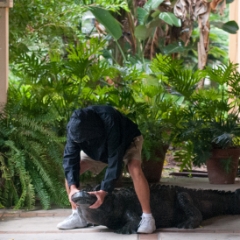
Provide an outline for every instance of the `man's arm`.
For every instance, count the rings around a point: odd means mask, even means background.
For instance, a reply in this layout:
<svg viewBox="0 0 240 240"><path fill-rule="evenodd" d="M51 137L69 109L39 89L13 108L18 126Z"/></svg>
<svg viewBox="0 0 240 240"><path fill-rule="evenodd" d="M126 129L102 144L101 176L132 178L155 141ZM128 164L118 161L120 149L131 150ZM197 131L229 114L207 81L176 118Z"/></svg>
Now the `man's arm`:
<svg viewBox="0 0 240 240"><path fill-rule="evenodd" d="M120 146L115 152L113 156L108 158L108 166L106 172L105 177L101 184L101 190L93 192L89 192L89 194L92 194L96 196L97 197L97 201L92 205L89 207L93 209L100 207L104 200L104 199L108 192L109 193L113 191L114 187L115 180L119 178L120 174L121 174L123 161L122 162L123 154L121 153L122 151L122 146Z"/></svg>
<svg viewBox="0 0 240 240"><path fill-rule="evenodd" d="M107 136L107 140L108 162L108 166L105 175L104 179L101 184L101 190L103 190L107 192L111 192L114 188L114 184L115 182L119 177L121 173L122 169L123 159L125 152L125 145L122 138L121 127L121 123L118 117L114 116L107 114L109 115L105 115L105 128Z"/></svg>
<svg viewBox="0 0 240 240"><path fill-rule="evenodd" d="M121 134L121 123L118 117L113 115L107 114L100 116L103 120L105 129L107 136L107 142L108 162L108 166L105 175L103 182L102 180L100 191L90 192L88 193L93 194L97 197L97 201L89 208L96 208L100 207L104 200L105 196L109 193L113 191L115 182L119 177L122 171L123 158L125 153L125 145L122 138Z"/></svg>
<svg viewBox="0 0 240 240"><path fill-rule="evenodd" d="M67 183L68 191L67 189L69 201L72 205L72 206L76 206L74 202L72 202L71 198L73 194L79 191L78 187L79 187L80 164L80 149L79 144L76 143L72 141L71 141L68 136L67 144L66 144L64 152L63 165L65 176Z"/></svg>
<svg viewBox="0 0 240 240"><path fill-rule="evenodd" d="M122 159L124 155L122 150L122 146L120 146L116 151L116 153L112 156L108 158L108 167L107 167L104 179L101 184L101 190L103 190L107 192L111 192L113 191L115 182L119 177L122 171L122 166L123 162Z"/></svg>
<svg viewBox="0 0 240 240"><path fill-rule="evenodd" d="M68 139L64 150L63 165L65 176L66 179L69 187L69 189L71 185L75 185L77 187L79 186L80 160L80 149L81 151L79 144L70 140L68 136Z"/></svg>

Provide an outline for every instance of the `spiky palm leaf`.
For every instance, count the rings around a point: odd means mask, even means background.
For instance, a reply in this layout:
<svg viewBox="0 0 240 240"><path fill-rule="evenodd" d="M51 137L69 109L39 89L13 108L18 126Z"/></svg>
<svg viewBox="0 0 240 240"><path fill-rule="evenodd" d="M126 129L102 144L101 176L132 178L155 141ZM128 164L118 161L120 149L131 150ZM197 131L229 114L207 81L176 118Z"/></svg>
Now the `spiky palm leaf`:
<svg viewBox="0 0 240 240"><path fill-rule="evenodd" d="M167 84L167 86L171 86L172 91L176 93L176 92L182 95L187 98L188 98L192 95L196 88L196 85L204 76L202 71L193 71L190 69L186 69L183 65L181 60L176 60L172 59L168 56L163 56L165 55L158 54L154 60L152 62L151 66L152 70L157 77Z"/></svg>

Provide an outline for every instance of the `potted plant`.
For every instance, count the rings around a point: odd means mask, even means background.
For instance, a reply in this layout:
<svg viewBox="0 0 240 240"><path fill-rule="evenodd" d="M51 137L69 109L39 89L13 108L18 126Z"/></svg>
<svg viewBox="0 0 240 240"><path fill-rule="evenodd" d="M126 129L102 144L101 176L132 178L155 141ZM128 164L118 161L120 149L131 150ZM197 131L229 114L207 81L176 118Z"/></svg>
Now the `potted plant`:
<svg viewBox="0 0 240 240"><path fill-rule="evenodd" d="M239 138L240 132L238 115L230 114L222 119L205 119L197 116L199 112L191 112L186 111L186 121L183 121L179 130L179 136L178 134L175 141L183 143L185 148L187 146L191 154L189 156L189 153L185 155L189 159L184 158L181 161L185 168L187 163L190 167L188 160L191 161L193 165L200 167L206 164L210 183L234 183L237 171L240 152L239 145L240 145ZM218 168L219 173L215 172ZM178 158L179 154L177 154Z"/></svg>
<svg viewBox="0 0 240 240"><path fill-rule="evenodd" d="M176 134L175 143L179 144L183 147L187 146L188 158L182 159L182 168L187 165L191 167L191 163L197 166L207 165L208 174L210 183L234 183L236 175L240 151L239 149L240 143L239 106L239 102L240 86L239 88L240 75L237 69L238 65L233 63L221 64L215 68L208 67L204 70L191 71L183 68L181 62L177 60L173 60L159 55L154 61L153 68L158 71L158 76L180 96L184 97L184 102L181 123L176 126ZM197 82L203 78L208 78L212 84L208 88L196 89ZM214 173L212 178L211 171L216 168L212 166L212 161L216 163L221 173ZM178 153L178 158L181 156Z"/></svg>
<svg viewBox="0 0 240 240"><path fill-rule="evenodd" d="M145 175L149 183L159 182L161 177L162 172L166 153L171 142L172 136L172 129L175 124L176 118L174 117L178 109L178 103L175 96L167 92L160 81L155 78L151 78L150 75L148 79L144 79L135 93L135 100L139 103L136 109L136 121L143 136L144 140L143 144L142 157L142 168Z"/></svg>

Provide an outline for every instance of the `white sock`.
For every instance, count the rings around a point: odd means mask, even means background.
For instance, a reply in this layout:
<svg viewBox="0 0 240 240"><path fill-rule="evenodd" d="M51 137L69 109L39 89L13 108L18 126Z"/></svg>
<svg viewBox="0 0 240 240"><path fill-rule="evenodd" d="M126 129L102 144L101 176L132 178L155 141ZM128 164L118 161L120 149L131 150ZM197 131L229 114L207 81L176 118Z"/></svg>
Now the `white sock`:
<svg viewBox="0 0 240 240"><path fill-rule="evenodd" d="M142 217L148 218L152 218L152 216L153 218L152 213L142 213Z"/></svg>
<svg viewBox="0 0 240 240"><path fill-rule="evenodd" d="M78 210L76 209L72 209L72 213L75 214L73 213L78 213Z"/></svg>

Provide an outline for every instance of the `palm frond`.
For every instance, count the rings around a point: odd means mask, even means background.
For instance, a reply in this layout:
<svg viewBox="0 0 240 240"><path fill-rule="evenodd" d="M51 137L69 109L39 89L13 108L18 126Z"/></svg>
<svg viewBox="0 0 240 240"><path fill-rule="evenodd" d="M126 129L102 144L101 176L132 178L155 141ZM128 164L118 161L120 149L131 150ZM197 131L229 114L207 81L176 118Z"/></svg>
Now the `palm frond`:
<svg viewBox="0 0 240 240"><path fill-rule="evenodd" d="M206 67L206 68L205 72L207 76L208 76L210 80L217 83L221 85L228 84L231 79L236 79L234 78L233 78L233 74L237 71L238 65L231 62L228 62L228 64L221 64L216 67L217 68Z"/></svg>

